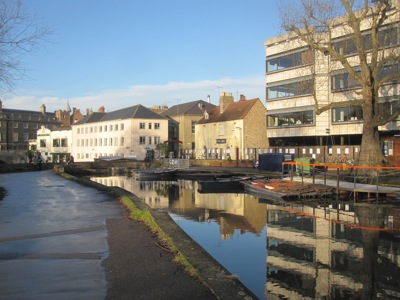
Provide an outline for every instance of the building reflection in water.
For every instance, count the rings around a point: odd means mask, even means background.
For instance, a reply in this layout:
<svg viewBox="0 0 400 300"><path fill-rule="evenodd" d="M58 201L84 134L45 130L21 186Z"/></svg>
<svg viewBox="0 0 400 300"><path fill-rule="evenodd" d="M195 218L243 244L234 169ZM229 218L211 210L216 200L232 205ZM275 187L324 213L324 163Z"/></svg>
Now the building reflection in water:
<svg viewBox="0 0 400 300"><path fill-rule="evenodd" d="M257 239L262 239L266 251L259 252L263 256L264 266L263 287L250 286L252 281L256 281L252 272L235 273L259 298L282 299L400 299L400 286L398 282L400 275L400 209L392 206L376 205L354 205L350 203L330 203L323 206L309 206L302 204L276 202L241 193L217 193L203 194L197 192L197 181L183 180L170 182L154 181L138 181L133 178L120 176L91 178L92 180L108 186L118 186L133 193L153 208L168 209L171 214L177 216L192 224L217 223L221 240L226 241L231 240L235 234L244 235L248 232ZM212 241L206 243L200 242L196 232L205 229L199 225L190 235L213 256ZM233 257L221 263L230 271L230 264L243 263L244 257L239 260ZM248 247L247 256L251 257L256 250ZM235 250L225 248L225 257Z"/></svg>

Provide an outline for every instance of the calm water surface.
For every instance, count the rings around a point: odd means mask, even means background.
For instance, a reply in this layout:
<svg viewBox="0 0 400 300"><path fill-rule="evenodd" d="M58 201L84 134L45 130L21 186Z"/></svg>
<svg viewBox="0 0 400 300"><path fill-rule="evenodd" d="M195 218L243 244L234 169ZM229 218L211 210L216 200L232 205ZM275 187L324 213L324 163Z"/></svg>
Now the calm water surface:
<svg viewBox="0 0 400 300"><path fill-rule="evenodd" d="M167 181L138 181L131 177L121 176L110 177L93 177L92 180L108 186L118 186L127 190L138 196L151 207L168 210L175 222L220 263L233 274L260 299L400 299L400 209L392 206L332 202L317 206L291 203L277 202L243 193L198 193L197 182L189 180Z"/></svg>

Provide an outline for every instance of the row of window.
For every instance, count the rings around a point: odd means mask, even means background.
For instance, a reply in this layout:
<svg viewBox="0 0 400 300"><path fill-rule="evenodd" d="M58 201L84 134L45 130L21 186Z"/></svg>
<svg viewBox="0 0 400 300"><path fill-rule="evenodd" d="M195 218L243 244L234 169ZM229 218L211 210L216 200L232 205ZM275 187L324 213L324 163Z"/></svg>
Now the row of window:
<svg viewBox="0 0 400 300"><path fill-rule="evenodd" d="M77 127L77 134L84 134L101 132L114 131L123 131L124 129L124 123L119 124L107 125L94 126L82 128Z"/></svg>
<svg viewBox="0 0 400 300"><path fill-rule="evenodd" d="M267 87L267 100L282 98L293 97L297 97L312 94L314 86L314 81L311 79L307 79L301 81L286 83L281 84L274 86Z"/></svg>
<svg viewBox="0 0 400 300"><path fill-rule="evenodd" d="M12 135L13 142L28 142L29 140L29 133L18 133L14 132ZM0 141L2 141L2 135L0 132ZM35 135L34 137L32 133L32 139L35 139L36 137ZM22 139L19 138L22 137Z"/></svg>
<svg viewBox="0 0 400 300"><path fill-rule="evenodd" d="M271 114L267 116L267 127L276 127L314 125L315 123L315 116L313 110L309 110L305 111L295 112L289 113L285 113ZM333 123L363 121L363 116L361 107L353 107L340 107L332 109L331 119ZM390 110L390 103L383 104L379 106L382 114L383 115L387 114Z"/></svg>
<svg viewBox="0 0 400 300"><path fill-rule="evenodd" d="M122 124L101 125L81 128L77 128L77 133L80 134L84 134L101 132L118 131L123 131L124 129L124 123L120 123ZM140 122L139 125L139 129L146 129L146 123L148 129L152 129L153 127L157 130L160 129L160 123L150 123Z"/></svg>
<svg viewBox="0 0 400 300"><path fill-rule="evenodd" d="M267 86L267 100L304 96L312 94L314 87L314 81L311 79L303 79L302 80L285 82L281 82L277 85ZM331 74L331 91L335 92L352 89L357 89L362 86L346 71L342 69ZM378 75L378 80L383 80L387 83L393 83L398 81L398 75L400 71L400 64L391 64L380 69Z"/></svg>
<svg viewBox="0 0 400 300"><path fill-rule="evenodd" d="M123 146L125 145L125 141L124 137L112 137L110 138L88 139L78 139L77 142L77 147L86 147L91 146L89 147L95 146L93 147L102 146ZM153 136L155 137L149 136L139 136L139 144L142 145L152 145L152 144L156 145L161 143L161 138L158 136Z"/></svg>
<svg viewBox="0 0 400 300"><path fill-rule="evenodd" d="M337 91L351 89L356 89L362 86L351 76L350 76L348 72L342 70L335 73L341 73L339 74L335 74L331 76L331 91ZM387 83L393 83L398 81L398 76L400 69L399 64L392 64L383 67L379 71L377 76L378 80L383 80Z"/></svg>
<svg viewBox="0 0 400 300"><path fill-rule="evenodd" d="M144 122L140 122L139 125L139 129L146 129L146 123ZM158 130L159 128L160 130L160 123L154 123L154 129ZM151 130L153 126L153 123L149 123L151 122L147 123L148 130L149 129Z"/></svg>
<svg viewBox="0 0 400 300"><path fill-rule="evenodd" d="M266 59L266 69L267 73L278 71L285 69L308 65L313 63L313 53L311 49L305 47L303 48L297 49L290 53L286 53L279 56L274 56ZM399 29L395 26L391 26L383 29L379 32L379 44L381 49L396 46L400 44L400 37L398 34ZM342 55L353 55L357 53L356 45L353 39L348 37L342 37L333 42L333 48ZM372 48L371 32L370 31L363 33L363 43L365 51L370 51Z"/></svg>
<svg viewBox="0 0 400 300"><path fill-rule="evenodd" d="M392 27L388 27L381 30L378 34L379 45L381 49L394 46L399 45L398 28L394 26ZM347 37L333 43L333 48L342 55L346 56L349 55L353 55L357 53L357 50L354 39ZM365 51L369 51L372 50L372 44L371 31L364 33L362 37L363 46Z"/></svg>
<svg viewBox="0 0 400 300"><path fill-rule="evenodd" d="M66 138L55 138L57 139L52 139L52 146L56 148L59 147L68 147L68 139ZM43 148L47 147L47 140L45 139L40 139L39 141L39 145L42 149Z"/></svg>
<svg viewBox="0 0 400 300"><path fill-rule="evenodd" d="M16 129L20 128L27 129L31 128L32 129L37 129L39 128L39 124L38 123L22 122L12 122L12 128ZM4 126L5 127L2 123L4 122L0 122L0 127Z"/></svg>

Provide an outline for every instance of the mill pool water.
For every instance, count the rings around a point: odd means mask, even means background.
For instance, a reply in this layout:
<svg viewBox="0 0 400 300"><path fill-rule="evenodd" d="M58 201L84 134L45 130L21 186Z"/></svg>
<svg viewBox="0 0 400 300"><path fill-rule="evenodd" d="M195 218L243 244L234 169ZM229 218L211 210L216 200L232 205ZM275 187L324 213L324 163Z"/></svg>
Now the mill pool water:
<svg viewBox="0 0 400 300"><path fill-rule="evenodd" d="M363 299L369 298L382 299L400 299L400 286L398 282L400 275L400 207L390 205L356 204L350 202L326 201L322 204L294 203L265 199L245 193L201 193L197 191L197 182L192 180L162 181L139 181L134 178L125 176L111 176L109 177L91 177L92 180L107 186L117 186L129 191L139 197L153 209L166 209L174 221L218 262L241 281L258 299Z"/></svg>

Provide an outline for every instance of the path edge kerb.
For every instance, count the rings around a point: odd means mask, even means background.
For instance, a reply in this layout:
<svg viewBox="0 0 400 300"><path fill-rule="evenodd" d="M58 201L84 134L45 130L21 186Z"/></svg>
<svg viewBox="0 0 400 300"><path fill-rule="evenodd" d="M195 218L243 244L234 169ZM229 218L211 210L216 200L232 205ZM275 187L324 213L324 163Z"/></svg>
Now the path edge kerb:
<svg viewBox="0 0 400 300"><path fill-rule="evenodd" d="M172 243L176 246L178 250L193 266L197 271L199 276L198 280L207 286L214 295L219 299L247 299L258 299L239 280L221 265L177 225L170 216L166 210L153 210L139 198L135 195L125 190L118 187L108 187L85 178L76 177L67 173L61 172L54 172L58 175L68 180L71 180L83 185L100 190L114 196L117 195L128 197L138 209L149 212L152 216L157 224L167 237L171 239Z"/></svg>

